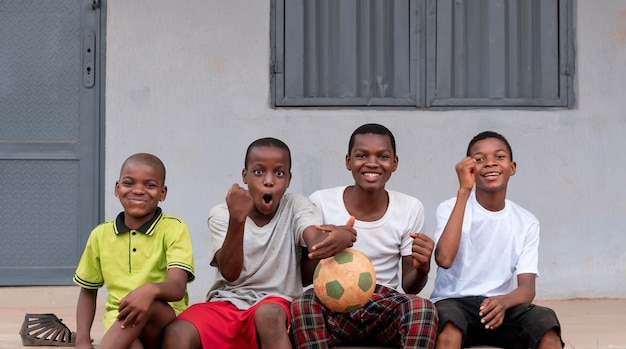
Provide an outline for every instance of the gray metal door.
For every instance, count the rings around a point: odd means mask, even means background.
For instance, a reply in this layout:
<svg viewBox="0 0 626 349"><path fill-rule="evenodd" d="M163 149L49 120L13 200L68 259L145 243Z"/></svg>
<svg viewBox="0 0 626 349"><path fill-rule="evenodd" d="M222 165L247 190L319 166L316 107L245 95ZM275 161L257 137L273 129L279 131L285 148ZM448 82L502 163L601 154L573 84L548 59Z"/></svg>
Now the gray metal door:
<svg viewBox="0 0 626 349"><path fill-rule="evenodd" d="M69 284L90 230L98 223L102 216L101 189L101 142L103 111L102 75L104 54L103 45L104 2L97 0L0 0L0 286L35 285L64 285Z"/></svg>

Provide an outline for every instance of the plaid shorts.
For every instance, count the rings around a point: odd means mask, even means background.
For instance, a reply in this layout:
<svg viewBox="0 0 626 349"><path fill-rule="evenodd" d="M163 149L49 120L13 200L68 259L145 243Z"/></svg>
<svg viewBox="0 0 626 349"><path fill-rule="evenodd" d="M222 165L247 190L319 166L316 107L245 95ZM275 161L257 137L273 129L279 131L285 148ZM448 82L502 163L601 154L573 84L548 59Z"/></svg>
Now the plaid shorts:
<svg viewBox="0 0 626 349"><path fill-rule="evenodd" d="M314 293L313 289L309 289L293 300L291 308L292 312L292 339L295 348L302 349L326 349L332 346L348 344L378 344L394 346L400 348L434 348L438 318L435 306L430 301L411 294L405 294L384 286L376 285L372 298L361 308L348 313L333 312L320 303Z"/></svg>

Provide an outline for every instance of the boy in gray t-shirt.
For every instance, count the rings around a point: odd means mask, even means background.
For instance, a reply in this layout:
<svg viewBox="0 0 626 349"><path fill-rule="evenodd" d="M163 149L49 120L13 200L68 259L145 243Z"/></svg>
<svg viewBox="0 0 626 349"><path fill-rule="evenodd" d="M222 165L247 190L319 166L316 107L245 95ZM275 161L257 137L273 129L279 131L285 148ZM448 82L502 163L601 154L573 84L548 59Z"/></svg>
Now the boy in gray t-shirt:
<svg viewBox="0 0 626 349"><path fill-rule="evenodd" d="M256 348L260 345L265 348L291 348L287 329L290 322L290 303L293 297L302 291L302 283L299 265L301 246L310 246L309 258L318 259L332 256L352 245L356 238L356 232L350 226L318 225L322 221L317 215L311 202L304 196L286 193L291 177L291 158L289 149L285 143L274 138L262 138L250 144L246 153L244 169L242 175L244 184L248 186L247 190L235 184L229 189L225 203L215 206L210 212L208 222L212 239L211 265L217 267L219 272L205 302L192 305L165 329L164 348L203 348L215 347Z"/></svg>

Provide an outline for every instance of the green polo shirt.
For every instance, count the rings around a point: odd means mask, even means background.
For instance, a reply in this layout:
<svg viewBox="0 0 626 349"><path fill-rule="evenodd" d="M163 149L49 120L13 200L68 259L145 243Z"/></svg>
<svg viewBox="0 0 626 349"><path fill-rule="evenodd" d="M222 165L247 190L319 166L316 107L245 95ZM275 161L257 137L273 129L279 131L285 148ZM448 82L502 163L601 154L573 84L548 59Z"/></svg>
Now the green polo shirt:
<svg viewBox="0 0 626 349"><path fill-rule="evenodd" d="M135 231L124 225L124 212L120 213L116 219L99 225L91 233L73 279L74 283L86 289L96 289L106 285L108 296L105 307L107 313L104 320L105 330L114 322L117 315L118 301L143 284L161 282L167 280L167 269L177 268L187 271L189 283L195 278L191 242L188 226L181 219L164 214L159 207L153 218ZM186 291L183 299L169 303L178 314L188 306L188 295Z"/></svg>

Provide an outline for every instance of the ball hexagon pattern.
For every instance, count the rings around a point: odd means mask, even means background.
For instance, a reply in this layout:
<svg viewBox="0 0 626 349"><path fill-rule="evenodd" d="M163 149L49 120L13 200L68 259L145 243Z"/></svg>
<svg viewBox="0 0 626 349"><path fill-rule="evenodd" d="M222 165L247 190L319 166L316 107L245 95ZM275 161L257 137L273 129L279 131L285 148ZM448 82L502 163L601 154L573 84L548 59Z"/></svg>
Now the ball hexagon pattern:
<svg viewBox="0 0 626 349"><path fill-rule="evenodd" d="M352 248L348 248L334 256L321 260L318 264L314 272L313 281L314 291L320 302L333 311L342 312L349 312L360 308L370 299L375 287L376 279L376 272L369 258L359 251Z"/></svg>

